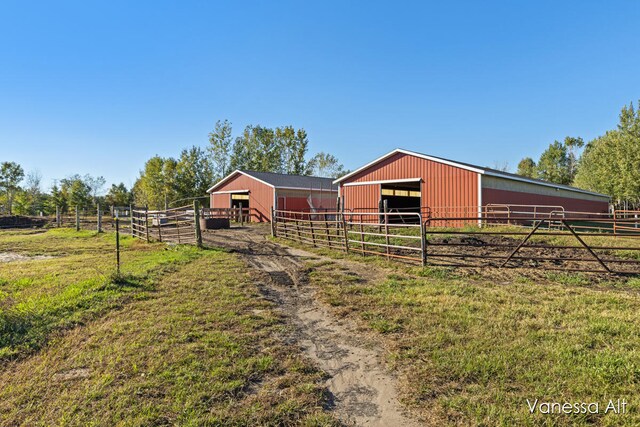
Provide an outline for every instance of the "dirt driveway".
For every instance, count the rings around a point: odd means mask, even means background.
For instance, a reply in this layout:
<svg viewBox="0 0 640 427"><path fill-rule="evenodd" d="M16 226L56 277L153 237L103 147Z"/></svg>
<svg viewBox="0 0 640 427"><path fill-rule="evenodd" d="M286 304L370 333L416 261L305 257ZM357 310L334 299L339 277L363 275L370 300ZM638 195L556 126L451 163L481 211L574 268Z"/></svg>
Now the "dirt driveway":
<svg viewBox="0 0 640 427"><path fill-rule="evenodd" d="M260 288L266 298L276 303L292 325L290 340L296 344L329 375L326 385L333 398L333 409L340 419L349 425L368 426L397 426L408 427L422 425L409 416L399 403L394 378L384 366L383 351L376 343L359 332L351 322L337 318L316 298L314 289L306 283L304 263L310 261L323 261L322 257L302 250L289 248L267 240L268 227L253 226L207 232L203 235L206 245L228 248L239 254L258 272L261 279ZM357 274L364 280L375 277L376 273L371 271L371 267L347 261L340 261L341 267L345 269L345 274Z"/></svg>

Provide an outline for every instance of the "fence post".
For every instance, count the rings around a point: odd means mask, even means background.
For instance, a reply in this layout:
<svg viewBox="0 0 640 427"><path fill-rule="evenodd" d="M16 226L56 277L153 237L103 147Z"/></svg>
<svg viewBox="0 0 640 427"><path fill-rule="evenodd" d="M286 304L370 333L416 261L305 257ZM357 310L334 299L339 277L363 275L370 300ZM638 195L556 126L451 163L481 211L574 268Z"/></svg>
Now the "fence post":
<svg viewBox="0 0 640 427"><path fill-rule="evenodd" d="M146 241L149 242L149 233L148 214L148 206L146 206L145 209L145 213L144 220L146 237Z"/></svg>
<svg viewBox="0 0 640 427"><path fill-rule="evenodd" d="M61 215L60 213L60 209L58 205L56 205L56 225L59 229L61 225L60 217Z"/></svg>
<svg viewBox="0 0 640 427"><path fill-rule="evenodd" d="M133 205L129 205L129 218L131 222L131 224L129 224L131 227L131 236L133 236Z"/></svg>
<svg viewBox="0 0 640 427"><path fill-rule="evenodd" d="M384 222L386 248L387 258L390 259L389 254L390 256L390 247L389 249L390 242L389 235L388 218L389 220L388 211L388 200L385 199L383 202Z"/></svg>
<svg viewBox="0 0 640 427"><path fill-rule="evenodd" d="M241 202L239 202L239 206L240 220L240 224L242 228L244 223L243 210L243 203Z"/></svg>
<svg viewBox="0 0 640 427"><path fill-rule="evenodd" d="M198 200L194 200L194 222L196 237L196 243L198 248L202 248L202 238L200 225L199 218L200 217L199 212L199 204Z"/></svg>
<svg viewBox="0 0 640 427"><path fill-rule="evenodd" d="M422 215L420 215L419 218L421 226L420 229L421 237L422 267L426 266L427 260L427 248L426 233L426 229L425 224L422 219Z"/></svg>
<svg viewBox="0 0 640 427"><path fill-rule="evenodd" d="M76 231L79 231L80 229L80 223L79 210L78 205L76 205L75 210L75 227Z"/></svg>
<svg viewBox="0 0 640 427"><path fill-rule="evenodd" d="M275 211L272 205L271 210L271 231L272 237L276 237L276 222Z"/></svg>
<svg viewBox="0 0 640 427"><path fill-rule="evenodd" d="M102 221L100 204L98 202L97 205L97 231L98 233L102 233Z"/></svg>
<svg viewBox="0 0 640 427"><path fill-rule="evenodd" d="M309 222L311 230L311 235L312 239L313 247L316 247L316 240L314 230L313 221L311 215L309 215Z"/></svg>
<svg viewBox="0 0 640 427"><path fill-rule="evenodd" d="M329 231L329 225L327 219L327 215L325 211L324 215L325 229L328 245L331 250L332 245L331 244L331 237Z"/></svg>
<svg viewBox="0 0 640 427"><path fill-rule="evenodd" d="M350 252L349 251L347 228L346 223L346 219L343 211L340 215L341 215L342 224L345 249L346 253Z"/></svg>
<svg viewBox="0 0 640 427"><path fill-rule="evenodd" d="M115 222L116 236L116 254L117 270L117 274L120 275L120 252L119 231L119 219L117 213L116 216Z"/></svg>

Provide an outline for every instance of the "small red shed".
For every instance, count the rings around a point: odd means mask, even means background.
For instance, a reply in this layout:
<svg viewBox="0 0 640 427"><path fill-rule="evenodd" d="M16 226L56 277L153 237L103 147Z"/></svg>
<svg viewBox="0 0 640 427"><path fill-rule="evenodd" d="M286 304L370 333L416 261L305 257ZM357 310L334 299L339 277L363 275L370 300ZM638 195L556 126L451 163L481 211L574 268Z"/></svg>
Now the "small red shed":
<svg viewBox="0 0 640 427"><path fill-rule="evenodd" d="M560 207L566 211L598 213L608 213L610 196L567 186L525 177L488 168L400 149L396 149L333 182L339 185L339 192L344 210L377 209L382 199L387 201L389 209L422 212L429 211L434 214L459 217L479 216L485 206L510 205L537 205L550 211Z"/></svg>
<svg viewBox="0 0 640 427"><path fill-rule="evenodd" d="M271 208L296 211L335 210L338 192L338 188L331 178L326 178L244 170L236 170L206 191L210 194L210 208L238 208L242 202L243 208L251 208L253 221L263 222L271 220Z"/></svg>

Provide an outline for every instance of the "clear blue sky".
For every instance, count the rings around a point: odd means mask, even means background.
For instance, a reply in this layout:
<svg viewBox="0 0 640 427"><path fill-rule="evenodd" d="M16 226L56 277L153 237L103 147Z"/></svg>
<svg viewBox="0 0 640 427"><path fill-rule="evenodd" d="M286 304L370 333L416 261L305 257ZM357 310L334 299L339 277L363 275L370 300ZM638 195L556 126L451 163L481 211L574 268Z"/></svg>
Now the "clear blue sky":
<svg viewBox="0 0 640 427"><path fill-rule="evenodd" d="M230 119L237 133L248 124L302 126L310 134L311 152L326 151L336 154L347 168L355 168L398 146L486 166L508 162L512 170L523 156L537 157L551 141L570 135L590 139L615 126L620 107L640 98L640 1L542 1L406 2L298 1L294 2L128 1L31 2L7 0L0 3L0 160L18 161L27 170L40 170L45 184L73 173L103 175L109 183L122 181L131 186L146 159L156 154L177 156L183 147L207 144L207 135L217 119Z"/></svg>

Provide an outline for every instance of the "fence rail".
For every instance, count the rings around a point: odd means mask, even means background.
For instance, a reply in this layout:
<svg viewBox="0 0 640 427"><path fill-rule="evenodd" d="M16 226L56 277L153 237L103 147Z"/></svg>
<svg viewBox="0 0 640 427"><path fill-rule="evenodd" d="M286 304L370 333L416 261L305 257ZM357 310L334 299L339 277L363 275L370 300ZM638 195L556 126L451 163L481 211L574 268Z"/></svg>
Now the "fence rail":
<svg viewBox="0 0 640 427"><path fill-rule="evenodd" d="M374 211L326 212L316 213L274 210L272 214L272 235L317 247L323 247L353 253L393 258L423 264L469 267L494 267L503 268L526 267L554 270L630 274L640 274L640 248L632 238L640 237L640 212L625 212L613 217L588 215L563 211L561 216L550 210L542 218L539 210L529 216L519 213L517 217L509 214L485 216L423 218L420 213L382 212ZM456 221L470 225L466 227L441 227L433 224L456 224ZM404 216L406 220L390 222L399 215Z"/></svg>
<svg viewBox="0 0 640 427"><path fill-rule="evenodd" d="M192 206L186 206L164 210L149 210L145 208L133 208L130 221L131 236L148 241L155 241L182 244L195 244L200 246L202 242L199 220L201 210L195 204Z"/></svg>

